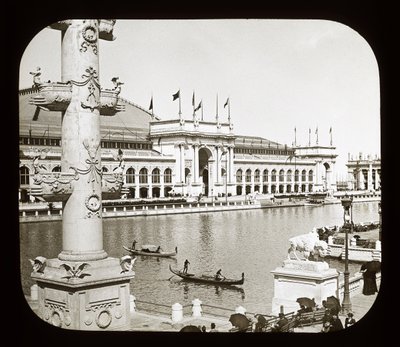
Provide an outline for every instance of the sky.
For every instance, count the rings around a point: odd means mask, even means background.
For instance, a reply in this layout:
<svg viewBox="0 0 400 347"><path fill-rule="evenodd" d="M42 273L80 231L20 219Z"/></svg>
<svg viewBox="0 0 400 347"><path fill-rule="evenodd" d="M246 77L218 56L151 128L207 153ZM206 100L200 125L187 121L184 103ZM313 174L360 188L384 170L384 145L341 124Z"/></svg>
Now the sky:
<svg viewBox="0 0 400 347"><path fill-rule="evenodd" d="M338 154L336 163L337 180L346 179L348 153L354 156L361 152L365 155L380 156L380 104L378 63L368 42L352 28L338 22L325 20L239 19L217 20L117 20L114 26L115 41L99 40L101 88L113 88L111 78L118 77L124 83L120 96L148 109L152 97L154 114L163 120L177 118L179 105L178 100L173 101L172 95L180 89L182 114L185 119L191 119L193 114L192 97L195 92L196 105L202 100L204 120L215 121L218 94L218 112L221 122L227 121L227 108L223 107L229 96L231 117L236 135L258 136L290 146L294 143L296 128L296 145L307 145L311 128L311 145L315 144L317 127L319 145L330 145L329 130L332 126L332 140ZM32 76L28 73L40 65L42 72L42 80L61 81L61 31L44 28L31 41L23 54L20 65L20 89L30 87L32 83Z"/></svg>

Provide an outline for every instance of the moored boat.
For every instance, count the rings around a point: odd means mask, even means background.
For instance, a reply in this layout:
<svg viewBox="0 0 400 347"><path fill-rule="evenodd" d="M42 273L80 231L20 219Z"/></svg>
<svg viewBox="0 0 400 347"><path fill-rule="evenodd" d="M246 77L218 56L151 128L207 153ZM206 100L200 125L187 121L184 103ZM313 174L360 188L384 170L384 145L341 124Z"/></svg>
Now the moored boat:
<svg viewBox="0 0 400 347"><path fill-rule="evenodd" d="M190 273L184 273L180 270L174 269L169 264L169 268L172 273L180 277L185 280L196 282L207 283L211 284L224 285L240 285L244 283L244 273L242 273L242 275L241 279L233 279L225 278L217 279L216 276L204 275L197 275Z"/></svg>
<svg viewBox="0 0 400 347"><path fill-rule="evenodd" d="M154 256L157 257L171 257L176 256L178 251L176 246L175 251L171 252L165 252L161 250L159 246L151 245L143 245L142 244L141 249L134 249L124 246L123 247L124 249L134 255Z"/></svg>

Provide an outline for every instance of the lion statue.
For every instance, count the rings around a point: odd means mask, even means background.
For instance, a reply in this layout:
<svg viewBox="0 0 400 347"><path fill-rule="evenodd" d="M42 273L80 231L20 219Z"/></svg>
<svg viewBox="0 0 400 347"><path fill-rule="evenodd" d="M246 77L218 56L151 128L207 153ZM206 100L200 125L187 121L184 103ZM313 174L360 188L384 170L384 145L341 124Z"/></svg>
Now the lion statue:
<svg viewBox="0 0 400 347"><path fill-rule="evenodd" d="M325 257L328 252L328 245L326 242L319 239L319 235L315 227L311 232L293 237L289 239L290 247L288 250L288 259L292 259L290 255L292 252L297 260L302 260L297 255L296 251L303 253L304 260L309 261L310 256L314 260L319 260L319 257Z"/></svg>

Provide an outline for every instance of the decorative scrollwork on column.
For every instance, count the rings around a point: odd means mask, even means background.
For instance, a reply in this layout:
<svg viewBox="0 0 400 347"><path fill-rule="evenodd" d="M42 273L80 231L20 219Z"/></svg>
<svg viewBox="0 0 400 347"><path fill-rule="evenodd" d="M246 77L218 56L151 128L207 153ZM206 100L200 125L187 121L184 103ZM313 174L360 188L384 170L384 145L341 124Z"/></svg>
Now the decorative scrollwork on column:
<svg viewBox="0 0 400 347"><path fill-rule="evenodd" d="M76 172L82 175L86 175L89 174L88 181L86 182L95 182L93 181L99 182L97 176L102 177L102 172L98 159L96 159L97 152L99 148L100 144L100 142L96 143L87 141L88 140L84 140L83 145L87 151L90 158L85 160L86 164L88 164L88 167L84 169L77 168L73 168Z"/></svg>
<svg viewBox="0 0 400 347"><path fill-rule="evenodd" d="M98 53L97 43L98 39L98 31L97 27L94 22L95 21L89 21L89 23L84 26L82 30L82 33L83 41L81 44L80 52L86 52L89 46L90 47L91 47L94 54L97 55Z"/></svg>
<svg viewBox="0 0 400 347"><path fill-rule="evenodd" d="M85 205L88 210L87 217L90 218L95 216L99 218L101 218L100 213L101 203L99 195L95 194L92 194L86 198L85 201Z"/></svg>
<svg viewBox="0 0 400 347"><path fill-rule="evenodd" d="M85 109L90 109L92 113L95 109L99 109L101 105L96 94L95 95L96 90L100 91L100 84L98 80L98 72L92 67L90 67L85 70L86 74L83 74L82 77L83 81L79 82L71 80L71 83L76 86L82 87L88 84L88 89L89 93L84 101L81 101L81 107Z"/></svg>

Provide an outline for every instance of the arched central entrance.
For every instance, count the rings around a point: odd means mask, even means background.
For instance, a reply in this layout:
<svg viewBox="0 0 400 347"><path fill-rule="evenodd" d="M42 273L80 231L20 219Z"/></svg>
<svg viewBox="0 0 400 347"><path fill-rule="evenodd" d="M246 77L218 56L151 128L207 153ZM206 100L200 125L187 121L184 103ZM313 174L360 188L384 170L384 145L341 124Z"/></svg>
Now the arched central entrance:
<svg viewBox="0 0 400 347"><path fill-rule="evenodd" d="M211 176L212 171L210 170L211 166L210 160L212 159L212 153L209 148L204 147L199 149L199 164L198 162L200 181L203 185L203 187L202 191L205 196L209 196L210 192L211 194L212 187L210 186L212 181Z"/></svg>
<svg viewBox="0 0 400 347"><path fill-rule="evenodd" d="M329 164L330 163L325 162L323 165L323 166L325 170L323 177L323 189L324 191L332 189L331 188L331 176L332 172L331 167Z"/></svg>

